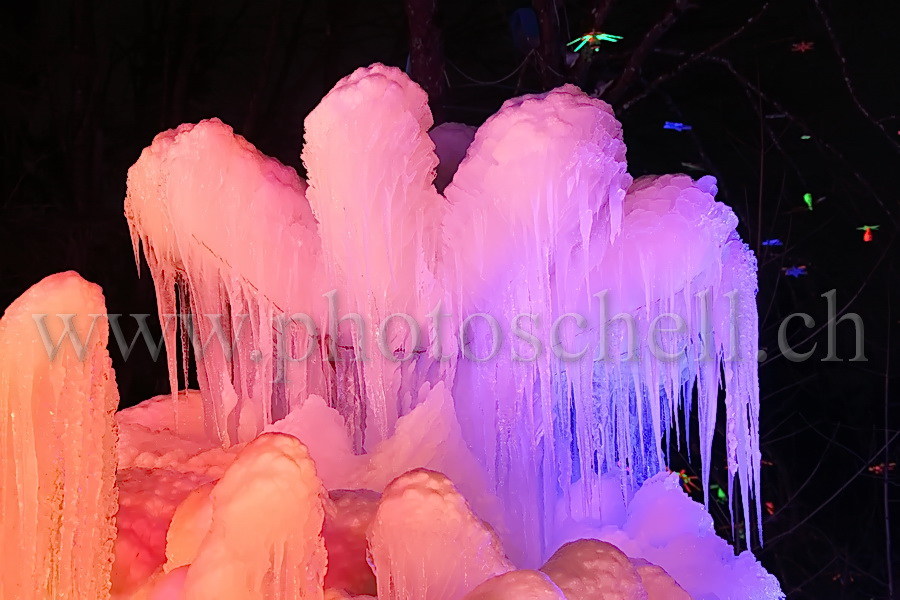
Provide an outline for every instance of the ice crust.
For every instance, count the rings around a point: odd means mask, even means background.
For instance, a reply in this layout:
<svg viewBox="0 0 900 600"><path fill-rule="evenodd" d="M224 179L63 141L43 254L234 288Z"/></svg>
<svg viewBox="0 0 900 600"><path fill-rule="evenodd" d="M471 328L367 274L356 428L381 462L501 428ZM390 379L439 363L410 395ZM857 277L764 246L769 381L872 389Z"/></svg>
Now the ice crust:
<svg viewBox="0 0 900 600"><path fill-rule="evenodd" d="M562 592L551 579L539 571L527 570L517 570L508 572L488 579L466 595L464 600L567 600Z"/></svg>
<svg viewBox="0 0 900 600"><path fill-rule="evenodd" d="M378 597L383 600L437 600L461 598L474 587L491 577L513 570L513 565L506 557L499 539L491 528L472 513L466 501L448 478L437 472L417 468L396 479L385 489L369 532L369 554L378 585Z"/></svg>
<svg viewBox="0 0 900 600"><path fill-rule="evenodd" d="M647 600L647 594L642 584L641 577L626 555L613 545L593 539L582 539L561 546L541 569L563 592L567 600Z"/></svg>
<svg viewBox="0 0 900 600"><path fill-rule="evenodd" d="M691 414L697 413L704 484L708 481L720 386L725 392L726 447L732 491L739 489L744 520L759 525L759 484L756 259L735 233L737 218L715 199L715 179L670 175L631 180L620 126L609 106L571 86L509 101L479 129L450 124L433 129L425 93L398 70L374 64L341 80L306 120L306 182L215 119L161 133L129 171L125 208L138 261L142 248L156 285L173 393L120 412L117 451L108 410L115 397L103 323L89 362L54 370L33 359L12 374L9 357L24 343L25 302L52 297L53 285L18 300L0 323L2 425L3 471L2 514L36 509L20 499L29 440L59 425L25 429L11 414L45 396L91 425L91 437L64 438L74 466L65 465L65 481L97 491L88 521L102 554L82 576L98 585L95 597L119 600L380 598L384 600L599 599L615 600L784 598L775 579L747 551L738 556L713 530L711 517L665 471L669 435L686 435ZM200 391L175 391L189 351L197 364ZM40 577L38 563L5 568L16 585L33 585ZM683 316L683 328L649 334L666 312ZM47 375L55 386L31 389L18 382ZM629 349L629 330L614 316L632 315L637 342ZM93 293L81 307L103 313L102 297ZM502 336L499 350L487 325L493 317ZM110 515L119 494L114 552ZM47 525L48 536L69 531ZM45 312L68 312L49 302Z"/></svg>

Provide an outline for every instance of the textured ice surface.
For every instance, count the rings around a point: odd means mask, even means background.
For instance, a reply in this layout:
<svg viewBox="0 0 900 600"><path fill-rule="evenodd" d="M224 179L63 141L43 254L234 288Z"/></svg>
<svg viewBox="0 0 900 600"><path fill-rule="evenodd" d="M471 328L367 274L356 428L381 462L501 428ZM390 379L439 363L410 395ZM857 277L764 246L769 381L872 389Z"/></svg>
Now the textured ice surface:
<svg viewBox="0 0 900 600"><path fill-rule="evenodd" d="M719 390L723 383L726 389L727 453L731 486L738 473L745 523L751 523L750 508L755 497L756 521L761 528L759 505L759 476L757 347L756 260L734 231L738 221L729 207L714 201L715 179L706 176L695 182L683 174L657 177L643 177L634 182L626 196L623 232L591 273L591 289L608 289L603 308L606 319L623 312L634 316L637 340L648 340L633 349L634 360L617 360L630 354L626 327L610 328L609 360L596 361L593 382L600 440L615 440L614 444L604 443L600 454L607 465L627 464L638 482L656 473L666 463L660 439L672 428L679 430L682 413L686 428L691 411L698 411L704 484L708 483ZM668 313L680 316L681 324L666 316L655 336L650 330L655 320ZM697 407L692 406L692 389L696 383L698 395ZM633 443L650 438L654 443Z"/></svg>
<svg viewBox="0 0 900 600"><path fill-rule="evenodd" d="M775 577L767 572L748 550L735 557L733 550L726 541L716 535L712 518L703 506L693 501L682 491L677 474L659 474L644 483L628 506L628 515L621 527L611 526L588 534L612 543L632 558L642 558L662 568L694 598L742 599L753 598L783 598L779 584Z"/></svg>
<svg viewBox="0 0 900 600"><path fill-rule="evenodd" d="M474 515L463 497L443 474L426 470L414 470L399 477L386 488L369 531L369 551L378 586L378 597L382 600L461 600L467 592L488 578L512 570L513 566L506 557L500 542L490 527Z"/></svg>
<svg viewBox="0 0 900 600"><path fill-rule="evenodd" d="M214 120L159 135L130 172L126 209L134 236L143 242L163 306L174 310L178 279L203 341L217 333L204 312L232 315L224 339L234 339L234 353L206 351L200 361L205 428L228 445L250 440L262 429L285 431L306 440L329 488L381 488L405 469L427 467L445 472L471 502L479 516L493 522L517 565L537 567L557 546L558 534L620 520L631 490L664 467L663 439L695 410L699 413L704 479L708 476L718 388L725 383L728 463L740 486L746 521L758 499L755 260L735 234L736 217L714 198L715 180L672 176L630 180L621 129L608 106L570 86L509 101L471 137L465 127L447 126L432 132L426 96L399 71L377 65L344 78L307 118L303 159L309 174L309 186ZM426 327L432 315L445 315L455 327L474 312L493 315L509 342L491 361L493 337L473 326L466 344L431 329L419 337L397 317L392 328L375 328L397 312ZM435 142L453 178L441 196L434 187ZM544 334L551 324L569 318L558 339L543 339L539 353L519 332ZM634 316L636 340L631 350L624 329L604 323L621 311ZM667 311L683 316L683 328L650 335ZM277 312L308 315L285 328L271 326ZM236 315L250 312L243 336ZM563 356L587 347L586 359ZM254 214L253 225L238 224L245 214ZM280 260L259 260L266 251Z"/></svg>
<svg viewBox="0 0 900 600"><path fill-rule="evenodd" d="M425 93L398 70L376 65L343 78L306 120L307 183L215 119L161 133L129 171L126 211L137 256L142 247L157 289L173 393L120 413L118 537L112 554L114 390L102 318L81 362L66 345L54 363L41 362L31 313L104 312L100 292L70 273L47 279L12 306L0 325L0 428L3 540L18 559L3 563L4 583L17 598L25 588L87 589L74 596L130 600L346 598L377 592L382 600L451 600L473 598L653 598L781 598L777 582L746 552L738 556L713 530L709 514L664 474L667 441L698 413L704 481L708 480L719 387L725 386L726 457L748 527L759 515L756 259L735 233L736 216L715 198L715 180L672 175L631 180L620 126L609 106L571 86L509 101L477 131L453 124L433 129ZM200 392L175 393L179 369L187 369L189 352L197 365ZM74 310L53 298L84 299ZM90 321L75 319L75 329L86 336ZM629 314L633 335L617 313ZM50 337L62 332L57 318Z"/></svg>
<svg viewBox="0 0 900 600"><path fill-rule="evenodd" d="M343 78L307 118L303 159L309 174L308 188L291 170L262 155L214 119L159 135L130 171L126 210L135 240L142 240L157 285L161 312L174 312L177 280L202 342L221 333L225 343L213 343L198 361L206 427L227 444L246 441L314 396L343 417L353 452L371 451L394 434L400 420L442 383L450 395L463 438L504 510L503 534L515 559L536 567L552 550L549 534L569 520L591 520L600 513L603 475L616 470L631 487L664 468L663 439L698 411L704 476L707 480L720 384L725 383L728 463L739 484L745 521L759 520L758 394L756 352L755 259L735 234L735 214L714 199L715 180L673 176L633 180L627 173L621 127L608 105L568 85L545 94L513 99L478 129L443 196L432 185L438 160L428 129L432 122L424 93L398 70L376 65ZM468 131L450 126L434 131L451 172L468 141ZM457 332L472 314L490 315L499 328L499 343L484 326L470 325L464 345L434 323L446 317ZM624 327L606 324L621 311L634 318L635 343ZM278 314L296 315L289 326L276 324ZM664 314L679 314L681 325Z"/></svg>
<svg viewBox="0 0 900 600"><path fill-rule="evenodd" d="M643 586L640 576L626 555L613 545L593 539L582 539L564 545L556 551L541 569L563 592L567 600L647 600L647 593Z"/></svg>
<svg viewBox="0 0 900 600"><path fill-rule="evenodd" d="M443 264L457 323L474 312L494 315L505 333L518 327L544 338L541 354L514 338L491 361L460 360L453 390L463 434L482 459L505 507L514 537L509 544L517 558L537 567L548 551L543 528L554 528L553 515L542 508L554 503L559 490L567 499L571 477L572 432L582 441L595 435L591 391L592 358L566 363L556 359L547 342L547 331L558 316L568 313L592 314L590 293L573 294L579 281L585 290L588 260L599 260L620 228L623 197L631 179L625 171L625 150L620 127L608 105L567 86L540 96L528 96L507 101L479 130L445 195L452 206L444 225L445 260ZM493 340L484 327L473 332L468 352L479 360L491 355ZM577 409L576 428L567 424L572 411ZM585 461L593 464L592 450L584 449Z"/></svg>
<svg viewBox="0 0 900 600"><path fill-rule="evenodd" d="M306 185L291 168L263 155L221 122L215 119L161 133L129 171L126 210L136 251L141 242L156 285L159 314L193 313L194 338L201 346L209 340L203 360L196 361L205 396L204 420L211 437L228 444L251 440L267 424L285 415L300 399L285 393L284 387L273 383L290 376L300 388L319 373L316 354L301 363L290 363L291 373L285 373L283 364L273 360L272 324L274 314L291 314L298 305L307 306L322 292L313 285L320 251L313 218L305 197ZM177 388L176 320L162 316L173 390ZM236 342L232 345L215 341L218 335ZM181 282L181 298L176 294L175 281Z"/></svg>
<svg viewBox="0 0 900 600"><path fill-rule="evenodd" d="M95 316L105 314L105 300L99 287L87 282L72 271L50 276L33 286L7 308L0 323L0 549L0 598L23 600L54 598L109 598L116 503L115 474L115 425L113 414L119 401L107 345L108 327L106 320ZM67 333L79 341L66 342Z"/></svg>
<svg viewBox="0 0 900 600"><path fill-rule="evenodd" d="M409 411L417 399L422 383L435 378L421 357L413 332L398 318L382 331L373 331L391 315L400 313L412 317L416 323L427 324L426 316L442 295L436 276L440 244L439 232L447 201L432 186L437 159L427 131L433 123L425 92L398 70L377 65L369 69L360 69L342 80L305 119L305 145L301 154L310 179L307 197L318 222L326 290L332 290L340 312L361 315L363 330L350 324L341 329L336 341L337 348L350 349L346 355L360 360L334 362L340 390L334 402L342 413L354 415L348 420L357 445L369 449L391 434L398 418ZM386 149L379 157L372 151L373 147Z"/></svg>
<svg viewBox="0 0 900 600"><path fill-rule="evenodd" d="M632 563L639 575L647 595L648 600L691 600L690 595L682 588L677 583L665 570L642 559L632 559Z"/></svg>
<svg viewBox="0 0 900 600"><path fill-rule="evenodd" d="M327 557L321 534L327 497L306 448L293 436L268 432L248 444L208 494L209 510L196 510L196 517L210 525L190 563L184 583L184 600L228 599L241 600L267 599L292 600L322 600L324 589L324 579Z"/></svg>
<svg viewBox="0 0 900 600"><path fill-rule="evenodd" d="M211 481L210 477L203 473L179 471L176 465L168 467L152 468L128 468L119 470L116 483L119 493L119 509L116 515L117 534L114 548L115 558L112 574L112 596L134 593L165 562L167 550L167 531L178 506L194 489Z"/></svg>
<svg viewBox="0 0 900 600"><path fill-rule="evenodd" d="M567 600L561 591L543 572L530 570L519 570L508 572L488 579L466 595L464 600Z"/></svg>

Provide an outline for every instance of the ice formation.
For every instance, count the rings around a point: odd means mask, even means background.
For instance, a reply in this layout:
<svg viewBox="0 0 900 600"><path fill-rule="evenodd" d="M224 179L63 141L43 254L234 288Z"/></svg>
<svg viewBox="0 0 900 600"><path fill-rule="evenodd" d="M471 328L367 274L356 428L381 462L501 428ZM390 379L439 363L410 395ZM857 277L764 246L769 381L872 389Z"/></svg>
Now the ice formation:
<svg viewBox="0 0 900 600"><path fill-rule="evenodd" d="M306 448L293 436L273 433L261 435L247 445L205 498L209 508L199 507L193 514L206 526L207 532L196 546L196 555L185 554L180 561L167 563L166 570L188 564L184 585L184 600L202 600L207 598L249 600L274 598L288 600L311 600L322 598L327 560L322 533L327 496ZM177 546L178 541L170 537L167 544Z"/></svg>
<svg viewBox="0 0 900 600"><path fill-rule="evenodd" d="M378 598L387 600L460 598L485 579L513 570L494 531L472 513L466 501L447 477L436 472L419 469L411 471L397 478L385 490L369 531L369 554L378 585Z"/></svg>
<svg viewBox="0 0 900 600"><path fill-rule="evenodd" d="M646 600L647 596L639 574L625 554L611 544L592 539L582 539L561 546L541 569L562 591L568 600L615 600L619 598L632 598L636 600Z"/></svg>
<svg viewBox="0 0 900 600"><path fill-rule="evenodd" d="M344 77L307 118L303 157L309 181L257 150L215 118L159 134L129 172L126 211L137 258L142 247L156 285L173 393L119 412L118 456L94 457L97 470L118 467L119 507L111 584L115 600L169 600L217 598L434 600L551 599L666 600L782 597L778 584L747 551L739 556L713 531L710 515L665 474L669 435L686 435L693 412L698 417L704 480L708 480L719 390L725 387L726 448L733 491L739 490L744 522L760 524L755 259L737 235L735 214L715 200L715 180L675 175L633 180L627 171L622 131L609 106L571 86L509 101L480 128L433 124L424 92L398 70L376 65ZM177 391L178 369L186 370L193 352L201 391Z"/></svg>
<svg viewBox="0 0 900 600"><path fill-rule="evenodd" d="M519 570L505 573L491 578L485 581L465 596L464 600L567 600L561 590L544 574L538 571L528 570Z"/></svg>
<svg viewBox="0 0 900 600"><path fill-rule="evenodd" d="M119 398L107 346L108 326L104 318L105 302L100 288L69 272L46 277L9 306L0 322L0 548L4 549L0 569L0 599L35 600L47 598L109 598L116 505L115 413ZM78 343L63 343L70 333Z"/></svg>

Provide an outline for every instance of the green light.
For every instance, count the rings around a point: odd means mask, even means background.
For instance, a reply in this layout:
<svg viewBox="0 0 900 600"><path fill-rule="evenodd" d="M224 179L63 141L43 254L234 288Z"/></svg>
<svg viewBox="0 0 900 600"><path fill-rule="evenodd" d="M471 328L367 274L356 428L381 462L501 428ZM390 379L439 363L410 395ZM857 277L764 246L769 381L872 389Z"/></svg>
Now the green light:
<svg viewBox="0 0 900 600"><path fill-rule="evenodd" d="M579 52L585 45L590 44L593 46L602 42L617 42L623 38L617 35L595 32L590 32L573 40L566 45L569 46L579 44L574 48L574 52ZM597 52L597 47L593 49Z"/></svg>
<svg viewBox="0 0 900 600"><path fill-rule="evenodd" d="M800 139L803 140L807 140L811 139L811 136L809 135L802 135Z"/></svg>
<svg viewBox="0 0 900 600"><path fill-rule="evenodd" d="M590 36L586 35L575 39L567 44L570 46L576 43L581 42L574 50L575 53L579 52L584 45L590 41Z"/></svg>
<svg viewBox="0 0 900 600"><path fill-rule="evenodd" d="M807 206L810 211L814 210L813 209L813 198L811 193L806 193L803 195L803 199Z"/></svg>

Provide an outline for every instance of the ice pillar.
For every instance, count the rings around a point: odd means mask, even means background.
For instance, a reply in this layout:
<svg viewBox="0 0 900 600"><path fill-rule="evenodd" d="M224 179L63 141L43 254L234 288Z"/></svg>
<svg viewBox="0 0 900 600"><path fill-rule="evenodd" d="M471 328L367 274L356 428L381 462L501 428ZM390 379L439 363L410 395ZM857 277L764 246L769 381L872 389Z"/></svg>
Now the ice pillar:
<svg viewBox="0 0 900 600"><path fill-rule="evenodd" d="M0 323L0 546L4 555L0 565L0 597L20 600L109 598L113 540L115 536L114 515L117 508L114 412L119 400L110 358L107 351L108 328L102 291L73 272L51 275L29 289L7 309Z"/></svg>

